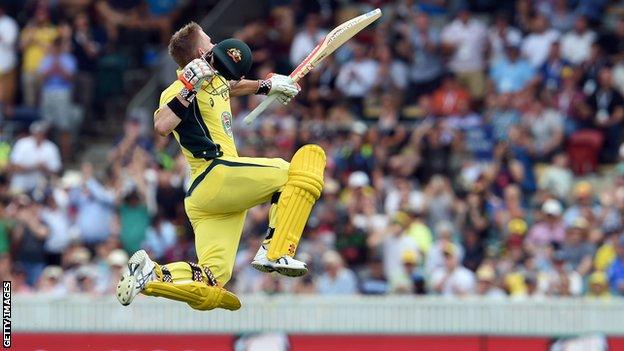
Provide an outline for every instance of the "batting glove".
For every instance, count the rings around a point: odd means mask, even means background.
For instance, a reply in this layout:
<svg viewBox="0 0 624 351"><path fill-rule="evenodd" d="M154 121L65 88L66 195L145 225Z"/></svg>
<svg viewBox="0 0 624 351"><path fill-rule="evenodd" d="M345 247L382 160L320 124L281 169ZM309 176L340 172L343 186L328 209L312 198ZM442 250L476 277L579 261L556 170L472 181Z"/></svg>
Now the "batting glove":
<svg viewBox="0 0 624 351"><path fill-rule="evenodd" d="M261 82L260 85L259 93L263 93L263 92L267 95L276 95L277 100L279 100L282 104L286 105L298 94L301 89L299 85L296 83L288 76L276 74L269 74L266 79Z"/></svg>
<svg viewBox="0 0 624 351"><path fill-rule="evenodd" d="M193 60L185 66L182 73L178 78L184 85L186 89L191 90L195 90L200 86L203 81L210 78L214 75L214 71L204 59L197 58Z"/></svg>

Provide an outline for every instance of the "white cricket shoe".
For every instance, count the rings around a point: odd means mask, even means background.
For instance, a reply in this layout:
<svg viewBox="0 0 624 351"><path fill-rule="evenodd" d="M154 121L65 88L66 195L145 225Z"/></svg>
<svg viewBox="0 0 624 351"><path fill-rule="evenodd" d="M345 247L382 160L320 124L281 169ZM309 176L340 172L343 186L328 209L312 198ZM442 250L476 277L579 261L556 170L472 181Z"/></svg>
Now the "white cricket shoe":
<svg viewBox="0 0 624 351"><path fill-rule="evenodd" d="M277 272L280 274L291 277L297 277L305 275L308 271L306 263L295 259L289 256L285 255L274 261L268 260L267 255L268 250L265 245L261 245L251 264L255 269L264 272Z"/></svg>
<svg viewBox="0 0 624 351"><path fill-rule="evenodd" d="M139 250L131 256L128 262L128 271L124 272L117 286L116 293L118 299L121 304L125 306L130 304L137 295L143 290L148 282L154 279L155 275L154 270L155 264L148 256L144 250Z"/></svg>

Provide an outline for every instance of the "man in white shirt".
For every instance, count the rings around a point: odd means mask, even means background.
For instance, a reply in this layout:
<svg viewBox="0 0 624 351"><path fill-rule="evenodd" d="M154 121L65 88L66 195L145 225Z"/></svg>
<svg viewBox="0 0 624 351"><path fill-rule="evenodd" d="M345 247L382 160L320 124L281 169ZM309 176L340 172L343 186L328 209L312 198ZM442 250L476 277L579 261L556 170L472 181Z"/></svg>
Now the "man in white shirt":
<svg viewBox="0 0 624 351"><path fill-rule="evenodd" d="M575 20L574 29L564 35L561 41L561 53L563 57L573 64L580 64L587 60L590 56L590 52L592 44L596 39L596 33L588 28L587 20L584 16L580 16Z"/></svg>
<svg viewBox="0 0 624 351"><path fill-rule="evenodd" d="M318 28L318 15L314 14L309 14L306 19L304 30L295 35L291 46L290 57L290 62L293 67L297 67L313 49L318 43L320 43L328 32L325 30Z"/></svg>
<svg viewBox="0 0 624 351"><path fill-rule="evenodd" d="M367 57L366 53L366 49L362 44L356 43L353 50L354 56L353 60L345 64L340 70L337 77L336 85L342 94L350 100L352 105L356 110L361 111L363 98L373 86L377 77L377 73L378 65L372 60Z"/></svg>
<svg viewBox="0 0 624 351"><path fill-rule="evenodd" d="M0 6L0 104L6 105L10 105L14 102L16 71L16 42L19 30L16 21L5 13L1 3Z"/></svg>
<svg viewBox="0 0 624 351"><path fill-rule="evenodd" d="M443 267L440 267L434 270L431 276L431 289L435 292L447 296L464 296L472 294L475 292L476 283L475 274L471 271L460 264L458 257L453 246L450 245L445 248L444 253L445 262Z"/></svg>
<svg viewBox="0 0 624 351"><path fill-rule="evenodd" d="M543 15L537 15L533 20L533 31L525 37L521 47L521 54L528 59L532 66L538 68L545 62L549 53L552 43L558 40L560 36L559 32L553 29L549 28L549 20Z"/></svg>
<svg viewBox="0 0 624 351"><path fill-rule="evenodd" d="M58 147L53 143L45 138L48 128L48 124L44 122L36 122L31 125L30 129L31 135L22 138L16 141L10 156L10 167L12 174L10 189L16 192L29 192L38 187L45 185L47 179L51 174L59 172L62 166Z"/></svg>
<svg viewBox="0 0 624 351"><path fill-rule="evenodd" d="M472 96L478 98L482 97L485 89L485 78L484 74L485 60L485 54L487 47L487 28L481 21L472 18L470 13L465 7L458 14L455 20L448 24L443 28L441 36L443 47L447 50L453 52L449 64L451 71L455 73L461 82L467 86Z"/></svg>

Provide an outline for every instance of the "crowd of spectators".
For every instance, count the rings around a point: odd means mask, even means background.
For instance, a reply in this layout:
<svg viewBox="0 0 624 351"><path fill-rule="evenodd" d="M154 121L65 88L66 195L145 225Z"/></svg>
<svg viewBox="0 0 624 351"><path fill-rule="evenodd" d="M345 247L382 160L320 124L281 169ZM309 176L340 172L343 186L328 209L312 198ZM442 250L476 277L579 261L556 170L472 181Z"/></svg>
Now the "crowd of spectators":
<svg viewBox="0 0 624 351"><path fill-rule="evenodd" d="M535 298L543 296L587 296L606 298L624 293L624 149L621 145L624 120L624 3L597 0L433 1L281 1L270 1L265 16L247 21L234 35L248 42L254 53L253 77L263 77L270 72L289 73L335 24L379 5L384 14L380 22L345 45L302 80L302 92L289 106L274 106L249 127L241 120L263 97L232 98L235 137L240 155L289 159L300 145L319 143L329 156L323 195L315 207L298 250L299 258L307 262L311 272L299 280L256 272L249 264L267 230L268 204L249 210L230 288L239 293L356 294L438 294L448 296L480 295L495 298ZM81 71L68 51L83 39L63 40L60 28L45 50L38 48L39 64L27 64L26 46L21 44L21 92L24 104L39 97L42 119L30 125L29 133L0 149L0 170L0 276L12 278L17 293L29 292L110 294L129 254L144 247L158 263L195 259L192 230L182 208L188 169L173 139L158 136L134 117L126 118L120 140L112 141L108 158L94 165L88 160L71 170L62 152L63 133L52 137L49 128L76 127L67 104L59 104L70 84L69 73ZM124 24L100 5L95 8L113 19L101 31L108 41L121 36L113 27ZM45 19L38 6L30 22L20 30L20 42L28 42L28 29ZM39 94L28 95L33 74L45 78ZM154 21L159 40L165 41L172 28ZM75 17L76 26L64 29L70 39L75 34L88 18ZM0 28L10 20L0 16ZM45 118L47 113L64 118Z"/></svg>

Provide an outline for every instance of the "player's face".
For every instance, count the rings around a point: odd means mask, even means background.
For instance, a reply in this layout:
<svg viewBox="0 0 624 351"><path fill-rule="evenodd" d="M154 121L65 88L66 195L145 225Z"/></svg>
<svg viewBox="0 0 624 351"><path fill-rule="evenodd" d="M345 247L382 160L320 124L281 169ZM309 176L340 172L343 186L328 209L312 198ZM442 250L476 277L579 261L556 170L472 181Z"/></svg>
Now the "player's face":
<svg viewBox="0 0 624 351"><path fill-rule="evenodd" d="M202 57L213 49L214 45L211 41L211 38L203 31L201 31L199 41L200 41L198 51L199 57Z"/></svg>

